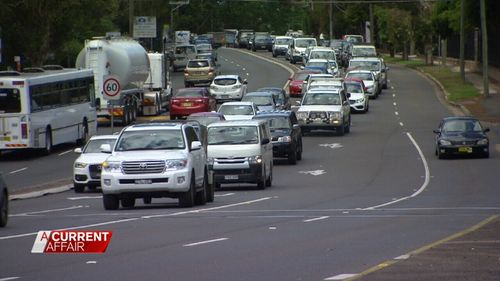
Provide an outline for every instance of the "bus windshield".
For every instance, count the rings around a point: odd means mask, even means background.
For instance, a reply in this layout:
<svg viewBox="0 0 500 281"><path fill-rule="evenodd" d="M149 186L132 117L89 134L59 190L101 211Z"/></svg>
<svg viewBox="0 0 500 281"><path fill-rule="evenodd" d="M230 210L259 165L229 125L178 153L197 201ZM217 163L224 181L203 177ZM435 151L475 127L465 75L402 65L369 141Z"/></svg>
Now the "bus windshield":
<svg viewBox="0 0 500 281"><path fill-rule="evenodd" d="M20 92L18 89L14 89L0 88L0 113L20 113L21 111L21 107Z"/></svg>

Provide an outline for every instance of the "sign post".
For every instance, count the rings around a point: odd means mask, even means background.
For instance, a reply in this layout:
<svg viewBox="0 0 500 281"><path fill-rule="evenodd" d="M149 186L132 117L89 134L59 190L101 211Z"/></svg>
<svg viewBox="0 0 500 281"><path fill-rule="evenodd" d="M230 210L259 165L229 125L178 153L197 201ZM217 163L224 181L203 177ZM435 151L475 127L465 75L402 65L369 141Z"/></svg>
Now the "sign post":
<svg viewBox="0 0 500 281"><path fill-rule="evenodd" d="M115 132L114 131L114 106L113 104L109 102L111 100L119 100L120 98L121 86L119 81L117 77L113 76L109 75L111 76L106 76L104 77L103 88L103 98L108 101L108 111L111 113L111 133Z"/></svg>

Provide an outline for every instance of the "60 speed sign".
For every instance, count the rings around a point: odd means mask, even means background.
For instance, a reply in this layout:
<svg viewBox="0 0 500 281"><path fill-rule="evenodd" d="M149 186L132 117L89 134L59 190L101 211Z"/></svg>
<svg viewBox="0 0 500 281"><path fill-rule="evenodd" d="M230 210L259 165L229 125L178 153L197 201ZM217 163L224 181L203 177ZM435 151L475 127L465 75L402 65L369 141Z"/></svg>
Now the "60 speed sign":
<svg viewBox="0 0 500 281"><path fill-rule="evenodd" d="M109 100L115 100L120 98L119 94L121 90L121 87L119 82L117 78L113 76L107 76L104 81L103 84L103 95L104 99Z"/></svg>

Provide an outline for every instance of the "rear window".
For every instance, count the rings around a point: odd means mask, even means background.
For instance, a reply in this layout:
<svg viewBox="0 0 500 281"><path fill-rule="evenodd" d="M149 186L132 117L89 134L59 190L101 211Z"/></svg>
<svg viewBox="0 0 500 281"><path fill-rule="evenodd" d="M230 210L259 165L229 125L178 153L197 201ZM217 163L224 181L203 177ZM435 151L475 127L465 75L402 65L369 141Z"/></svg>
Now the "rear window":
<svg viewBox="0 0 500 281"><path fill-rule="evenodd" d="M228 78L223 78L219 79L215 79L214 81L214 84L222 86L232 85L236 84L237 80L236 79Z"/></svg>
<svg viewBox="0 0 500 281"><path fill-rule="evenodd" d="M222 105L219 109L219 113L221 113L225 115L254 115L254 114L252 106L248 105Z"/></svg>
<svg viewBox="0 0 500 281"><path fill-rule="evenodd" d="M364 80L368 80L370 81L374 79L370 73L349 73L345 76L348 77L359 78L359 79Z"/></svg>
<svg viewBox="0 0 500 281"><path fill-rule="evenodd" d="M225 126L223 127L215 127L209 128L208 135L208 144L211 145L236 144L258 144L258 133L257 126Z"/></svg>
<svg viewBox="0 0 500 281"><path fill-rule="evenodd" d="M251 96L247 95L242 98L242 101L248 101L252 102L256 105L260 106L273 105L273 98L270 96Z"/></svg>
<svg viewBox="0 0 500 281"><path fill-rule="evenodd" d="M20 92L18 89L10 89L2 88L4 89L0 89L0 113L18 113L21 111L21 107Z"/></svg>
<svg viewBox="0 0 500 281"><path fill-rule="evenodd" d="M175 52L177 54L192 54L196 53L196 48L193 46L179 46L181 47L176 47Z"/></svg>
<svg viewBox="0 0 500 281"><path fill-rule="evenodd" d="M175 97L202 97L203 95L202 91L200 90L183 90L176 93Z"/></svg>
<svg viewBox="0 0 500 281"><path fill-rule="evenodd" d="M209 64L208 60L199 60L195 61L189 61L188 63L188 67L193 68L199 68L208 67L209 65Z"/></svg>
<svg viewBox="0 0 500 281"><path fill-rule="evenodd" d="M363 93L362 87L360 83L355 82L351 82L349 83L345 83L347 92L350 93Z"/></svg>

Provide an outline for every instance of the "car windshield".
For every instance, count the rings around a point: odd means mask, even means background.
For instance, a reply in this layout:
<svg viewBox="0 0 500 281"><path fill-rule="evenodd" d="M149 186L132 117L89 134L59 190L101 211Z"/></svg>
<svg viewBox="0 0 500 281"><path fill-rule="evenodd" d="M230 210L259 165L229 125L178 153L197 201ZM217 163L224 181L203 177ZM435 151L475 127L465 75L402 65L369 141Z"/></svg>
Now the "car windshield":
<svg viewBox="0 0 500 281"><path fill-rule="evenodd" d="M264 117L259 117L256 119L264 119L268 120L268 121L271 131L278 130L290 129L291 128L291 124L289 119L288 117L280 116L266 117L268 116Z"/></svg>
<svg viewBox="0 0 500 281"><path fill-rule="evenodd" d="M174 98L181 97L203 97L202 91L200 90L180 90L175 94Z"/></svg>
<svg viewBox="0 0 500 281"><path fill-rule="evenodd" d="M104 144L109 144L111 148L112 147L113 147L116 141L116 139L112 138L114 139L93 139L88 142L83 150L83 153L101 153L100 147Z"/></svg>
<svg viewBox="0 0 500 281"><path fill-rule="evenodd" d="M353 68L370 70L375 71L380 71L381 65L380 61L355 61L351 60L350 63L349 68Z"/></svg>
<svg viewBox="0 0 500 281"><path fill-rule="evenodd" d="M234 85L236 84L237 80L232 78L219 78L214 80L214 84L217 85L223 86Z"/></svg>
<svg viewBox="0 0 500 281"><path fill-rule="evenodd" d="M242 101L249 101L254 103L255 105L260 106L272 105L273 104L273 100L271 96L257 96L247 95L242 98Z"/></svg>
<svg viewBox="0 0 500 281"><path fill-rule="evenodd" d="M363 91L362 87L360 83L345 83L346 89L348 93L363 93Z"/></svg>
<svg viewBox="0 0 500 281"><path fill-rule="evenodd" d="M481 126L479 122L475 120L449 120L451 121L446 121L443 125L443 131L446 132L481 132L482 130Z"/></svg>
<svg viewBox="0 0 500 281"><path fill-rule="evenodd" d="M317 67L326 68L327 66L327 62L308 62L306 66L307 67Z"/></svg>
<svg viewBox="0 0 500 281"><path fill-rule="evenodd" d="M342 41L331 41L330 47L333 48L340 49L342 46Z"/></svg>
<svg viewBox="0 0 500 281"><path fill-rule="evenodd" d="M177 149L184 149L185 147L183 135L181 130L151 130L129 131L124 131L121 135L116 146L115 150L118 151L145 150L154 150Z"/></svg>
<svg viewBox="0 0 500 281"><path fill-rule="evenodd" d="M188 62L188 67L191 68L199 68L208 67L209 65L209 64L208 60L192 60Z"/></svg>
<svg viewBox="0 0 500 281"><path fill-rule="evenodd" d="M196 46L196 47L198 51L198 52L203 51L211 51L212 49L210 44L200 44Z"/></svg>
<svg viewBox="0 0 500 281"><path fill-rule="evenodd" d="M175 52L177 54L192 54L196 53L196 48L193 46L179 46L181 47L176 47Z"/></svg>
<svg viewBox="0 0 500 281"><path fill-rule="evenodd" d="M335 53L330 51L312 51L309 58L312 59L331 59L331 60L335 59Z"/></svg>
<svg viewBox="0 0 500 281"><path fill-rule="evenodd" d="M0 89L0 113L19 113L21 110L21 100L20 91L17 89L10 89L2 88L4 89ZM32 106L33 108L33 103Z"/></svg>
<svg viewBox="0 0 500 281"><path fill-rule="evenodd" d="M201 125L206 126L207 126L210 124L221 121L222 120L218 117L212 116L189 116L188 115L187 120L194 120L198 121Z"/></svg>
<svg viewBox="0 0 500 281"><path fill-rule="evenodd" d="M365 47L367 48L353 48L352 52L353 56L375 56L377 55L375 49L376 48L369 47Z"/></svg>
<svg viewBox="0 0 500 281"><path fill-rule="evenodd" d="M362 80L366 80L370 81L373 80L373 77L371 73L349 73L346 75L346 79L347 77L352 78L357 78Z"/></svg>
<svg viewBox="0 0 500 281"><path fill-rule="evenodd" d="M220 127L218 126L216 127L209 128L208 133L208 144L211 145L237 144L258 144L258 133L257 126L226 126Z"/></svg>
<svg viewBox="0 0 500 281"><path fill-rule="evenodd" d="M225 115L254 115L254 113L253 109L251 105L225 105L223 104L219 109L219 113L221 113Z"/></svg>
<svg viewBox="0 0 500 281"><path fill-rule="evenodd" d="M305 105L340 105L340 97L338 93L327 93L321 92L319 93L309 93L306 95L302 104Z"/></svg>
<svg viewBox="0 0 500 281"><path fill-rule="evenodd" d="M315 40L311 39L304 39L300 40L296 40L296 47L303 48L305 48L311 46L316 46L316 44Z"/></svg>
<svg viewBox="0 0 500 281"><path fill-rule="evenodd" d="M287 45L293 40L291 39L276 39L275 42L276 45Z"/></svg>

